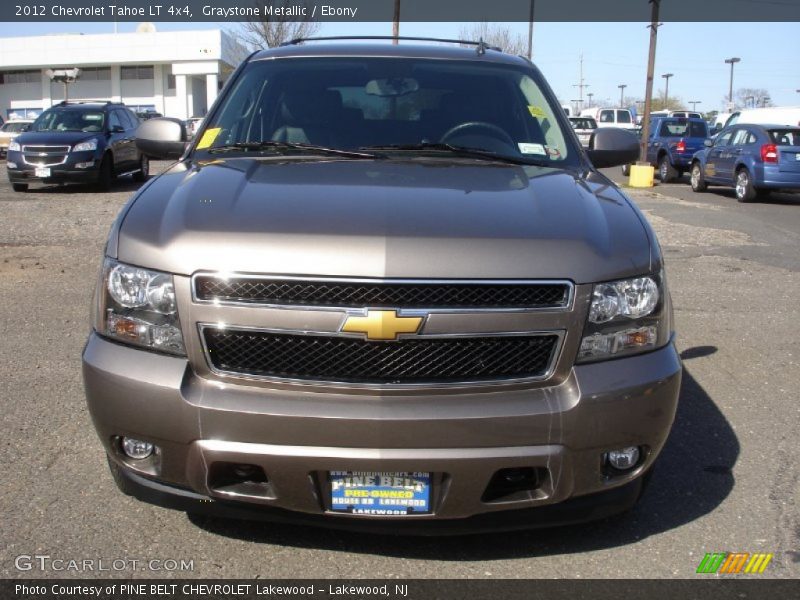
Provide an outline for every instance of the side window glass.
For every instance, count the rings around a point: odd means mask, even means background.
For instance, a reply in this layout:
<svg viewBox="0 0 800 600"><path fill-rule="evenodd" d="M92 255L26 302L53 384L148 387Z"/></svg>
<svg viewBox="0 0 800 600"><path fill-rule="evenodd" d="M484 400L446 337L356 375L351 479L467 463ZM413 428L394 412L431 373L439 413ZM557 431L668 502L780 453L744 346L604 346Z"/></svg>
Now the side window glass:
<svg viewBox="0 0 800 600"><path fill-rule="evenodd" d="M727 146L729 143L733 132L727 132L724 134L719 135L714 145L717 146Z"/></svg>
<svg viewBox="0 0 800 600"><path fill-rule="evenodd" d="M124 130L124 126L120 119L118 113L119 112L115 110L110 112L109 119L109 129L112 130L116 127L122 127Z"/></svg>
<svg viewBox="0 0 800 600"><path fill-rule="evenodd" d="M124 110L117 111L121 122L123 126L126 130L129 130L135 128L131 120L127 111Z"/></svg>
<svg viewBox="0 0 800 600"><path fill-rule="evenodd" d="M609 122L614 122L614 110L603 110L600 114L600 122L606 123Z"/></svg>

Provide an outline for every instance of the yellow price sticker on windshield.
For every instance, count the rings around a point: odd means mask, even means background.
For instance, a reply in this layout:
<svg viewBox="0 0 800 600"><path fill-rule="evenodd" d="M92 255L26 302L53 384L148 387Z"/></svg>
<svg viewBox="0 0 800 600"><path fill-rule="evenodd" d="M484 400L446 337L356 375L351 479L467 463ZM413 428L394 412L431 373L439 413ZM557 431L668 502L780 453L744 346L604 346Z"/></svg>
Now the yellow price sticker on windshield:
<svg viewBox="0 0 800 600"><path fill-rule="evenodd" d="M528 105L528 109L531 115L538 118L546 118L546 114L544 110L538 106Z"/></svg>
<svg viewBox="0 0 800 600"><path fill-rule="evenodd" d="M204 149L210 147L213 143L220 132L222 128L212 128L205 131L196 148L199 149Z"/></svg>

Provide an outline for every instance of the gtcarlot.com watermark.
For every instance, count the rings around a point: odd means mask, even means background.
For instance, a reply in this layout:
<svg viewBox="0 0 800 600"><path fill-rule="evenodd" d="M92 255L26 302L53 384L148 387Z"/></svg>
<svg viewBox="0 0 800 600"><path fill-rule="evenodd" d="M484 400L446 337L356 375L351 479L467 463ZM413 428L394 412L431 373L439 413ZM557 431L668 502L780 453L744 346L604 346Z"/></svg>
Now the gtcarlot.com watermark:
<svg viewBox="0 0 800 600"><path fill-rule="evenodd" d="M56 557L45 554L23 554L15 557L14 566L18 571L27 572L122 572L129 571L172 572L189 572L194 571L194 559L174 559L170 558L162 559L146 559L125 557L121 558L68 558Z"/></svg>

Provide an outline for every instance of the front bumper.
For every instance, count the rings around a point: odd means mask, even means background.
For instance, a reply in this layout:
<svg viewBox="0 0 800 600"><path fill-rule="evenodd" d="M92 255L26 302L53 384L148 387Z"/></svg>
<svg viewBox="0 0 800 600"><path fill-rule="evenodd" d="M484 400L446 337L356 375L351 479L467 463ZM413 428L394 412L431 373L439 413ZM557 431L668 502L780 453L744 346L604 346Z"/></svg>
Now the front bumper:
<svg viewBox="0 0 800 600"><path fill-rule="evenodd" d="M358 394L277 389L212 381L196 376L185 359L165 356L116 344L92 334L83 353L83 375L89 409L100 437L116 469L123 490L147 501L193 509L199 506L235 515L302 515L320 523L342 526L364 521L415 523L470 519L494 513L543 508L549 505L581 505L575 520L597 518L629 508L638 493L638 480L652 465L667 438L676 411L682 368L673 344L645 355L573 367L568 377L558 386L468 393ZM423 471L433 473L432 513L394 518L332 513L326 487L327 471ZM269 480L265 493L233 495L215 487L210 475L215 463L261 465ZM481 501L488 484L497 470L527 466L545 473L536 490L499 500ZM635 445L644 448L644 457L635 469L624 474L608 474L601 461L607 450ZM160 453L142 461L132 461L119 452L118 435L148 440L160 447ZM552 524L569 521L562 508L553 519L538 517ZM590 497L602 497L599 510L589 509ZM618 488L629 491L603 495Z"/></svg>
<svg viewBox="0 0 800 600"><path fill-rule="evenodd" d="M7 161L15 163L17 168L6 168L11 183L57 183L74 182L91 183L96 182L99 176L99 169L100 161L96 159L92 151L80 152L70 152L63 164L49 165L50 177L40 177L35 174L37 165L25 162L22 153L17 151L9 151L6 157ZM92 166L85 168L77 168L76 164L92 162Z"/></svg>

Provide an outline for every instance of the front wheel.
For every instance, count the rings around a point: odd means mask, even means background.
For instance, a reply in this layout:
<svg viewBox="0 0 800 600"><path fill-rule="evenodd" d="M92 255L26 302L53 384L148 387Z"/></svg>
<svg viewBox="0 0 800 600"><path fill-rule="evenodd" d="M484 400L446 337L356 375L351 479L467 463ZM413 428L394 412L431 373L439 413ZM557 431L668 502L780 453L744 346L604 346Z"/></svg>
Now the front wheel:
<svg viewBox="0 0 800 600"><path fill-rule="evenodd" d="M703 168L699 162L693 162L690 173L690 181L693 192L703 192L707 190L707 185L704 177Z"/></svg>
<svg viewBox="0 0 800 600"><path fill-rule="evenodd" d="M752 202L757 198L758 194L752 183L752 178L747 169L743 168L737 172L735 182L735 191L736 197L739 202L746 203Z"/></svg>
<svg viewBox="0 0 800 600"><path fill-rule="evenodd" d="M671 165L668 155L663 155L659 161L659 177L662 183L669 183L676 179L677 175L677 170Z"/></svg>
<svg viewBox="0 0 800 600"><path fill-rule="evenodd" d="M13 183L12 186L13 191L18 192L26 192L29 188L28 184L24 183Z"/></svg>
<svg viewBox="0 0 800 600"><path fill-rule="evenodd" d="M625 165L622 165L622 174L625 176L629 176L630 174L630 169L631 165L627 164L623 164Z"/></svg>
<svg viewBox="0 0 800 600"><path fill-rule="evenodd" d="M134 173L133 177L134 181L139 182L143 182L147 180L149 175L149 160L146 155L142 154L140 158L139 165L139 170Z"/></svg>

